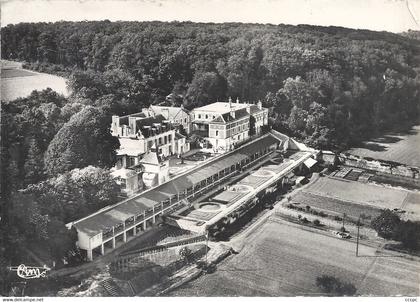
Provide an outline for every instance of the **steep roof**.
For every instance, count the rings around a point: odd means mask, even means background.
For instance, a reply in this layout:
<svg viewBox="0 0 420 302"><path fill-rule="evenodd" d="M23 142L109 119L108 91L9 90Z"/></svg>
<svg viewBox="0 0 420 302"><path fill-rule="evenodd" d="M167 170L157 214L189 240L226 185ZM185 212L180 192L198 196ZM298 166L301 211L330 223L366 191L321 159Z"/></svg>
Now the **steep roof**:
<svg viewBox="0 0 420 302"><path fill-rule="evenodd" d="M178 132L175 132L175 138L176 140L181 139L186 137Z"/></svg>
<svg viewBox="0 0 420 302"><path fill-rule="evenodd" d="M160 165L161 160L157 154L155 153L157 152L150 152L146 154L145 154L143 158L140 161L140 163L145 164Z"/></svg>
<svg viewBox="0 0 420 302"><path fill-rule="evenodd" d="M136 120L136 125L137 129L140 129L145 126L151 126L155 123L162 123L162 122L167 119L162 115L160 114L153 117L149 117L143 118Z"/></svg>
<svg viewBox="0 0 420 302"><path fill-rule="evenodd" d="M166 119L171 120L172 120L176 119L178 115L182 112L184 112L188 114L188 111L185 109L181 107L160 106L152 105L151 105L150 108L155 114L159 114L163 115Z"/></svg>
<svg viewBox="0 0 420 302"><path fill-rule="evenodd" d="M250 107L250 114L254 114L259 112L264 111L264 108L261 109L257 106L259 105L251 104Z"/></svg>
<svg viewBox="0 0 420 302"><path fill-rule="evenodd" d="M245 117L249 116L249 114L245 108L234 111L236 112L235 113L235 117L232 116L230 112L220 115L210 122L213 123L226 123L241 119Z"/></svg>

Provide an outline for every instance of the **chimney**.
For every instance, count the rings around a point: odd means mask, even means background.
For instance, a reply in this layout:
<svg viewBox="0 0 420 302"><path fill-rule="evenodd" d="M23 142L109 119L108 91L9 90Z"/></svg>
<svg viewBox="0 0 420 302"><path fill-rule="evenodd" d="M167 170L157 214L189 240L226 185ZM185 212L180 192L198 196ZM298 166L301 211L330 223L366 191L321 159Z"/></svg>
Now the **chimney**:
<svg viewBox="0 0 420 302"><path fill-rule="evenodd" d="M257 104L259 109L261 110L262 108L262 103L260 99Z"/></svg>
<svg viewBox="0 0 420 302"><path fill-rule="evenodd" d="M119 120L119 116L115 115L113 115L112 118L111 131L113 136L118 136L119 134L119 129L120 125Z"/></svg>
<svg viewBox="0 0 420 302"><path fill-rule="evenodd" d="M229 98L229 106L231 109L232 105L232 100L230 96Z"/></svg>
<svg viewBox="0 0 420 302"><path fill-rule="evenodd" d="M237 97L236 102L238 105L239 103L239 97Z"/></svg>
<svg viewBox="0 0 420 302"><path fill-rule="evenodd" d="M251 114L250 110L251 111L250 109L251 107L249 103L245 104L247 105L246 108L246 112L247 110L248 114Z"/></svg>

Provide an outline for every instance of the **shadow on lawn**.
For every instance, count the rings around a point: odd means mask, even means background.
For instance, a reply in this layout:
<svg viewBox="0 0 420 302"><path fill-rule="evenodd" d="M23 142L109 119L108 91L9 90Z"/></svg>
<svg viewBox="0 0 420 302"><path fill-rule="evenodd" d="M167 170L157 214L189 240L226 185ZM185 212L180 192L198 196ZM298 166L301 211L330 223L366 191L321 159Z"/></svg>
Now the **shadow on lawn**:
<svg viewBox="0 0 420 302"><path fill-rule="evenodd" d="M378 152L382 152L387 150L388 148L385 146L377 143L367 142L368 143L364 143L359 147L362 148L367 149L371 151Z"/></svg>

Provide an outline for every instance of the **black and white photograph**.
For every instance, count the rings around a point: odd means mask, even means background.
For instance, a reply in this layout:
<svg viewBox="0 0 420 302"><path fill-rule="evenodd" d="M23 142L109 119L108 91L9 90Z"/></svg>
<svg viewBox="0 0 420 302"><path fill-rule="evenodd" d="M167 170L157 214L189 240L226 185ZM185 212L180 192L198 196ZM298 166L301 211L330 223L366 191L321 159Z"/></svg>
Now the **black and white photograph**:
<svg viewBox="0 0 420 302"><path fill-rule="evenodd" d="M420 0L1 0L0 291L2 301L52 301L67 298L99 301L97 297L112 297L127 300L201 298L225 299L273 297L286 301L294 298L339 301L345 298L417 302L420 295Z"/></svg>

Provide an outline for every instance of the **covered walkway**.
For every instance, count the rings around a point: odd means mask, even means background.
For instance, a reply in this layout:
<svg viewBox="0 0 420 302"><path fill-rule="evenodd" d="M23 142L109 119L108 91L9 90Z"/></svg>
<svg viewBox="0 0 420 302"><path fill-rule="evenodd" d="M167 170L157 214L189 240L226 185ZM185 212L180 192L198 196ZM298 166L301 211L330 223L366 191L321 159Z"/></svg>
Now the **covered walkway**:
<svg viewBox="0 0 420 302"><path fill-rule="evenodd" d="M282 142L271 134L267 134L226 154L175 178L169 181L113 206L101 210L72 224L78 232L78 243L80 248L86 250L88 261L93 259L93 250L97 249L100 254L105 254L105 246L115 248L118 242L123 243L149 228L164 214L169 214L216 186L261 160L267 154L278 147Z"/></svg>

